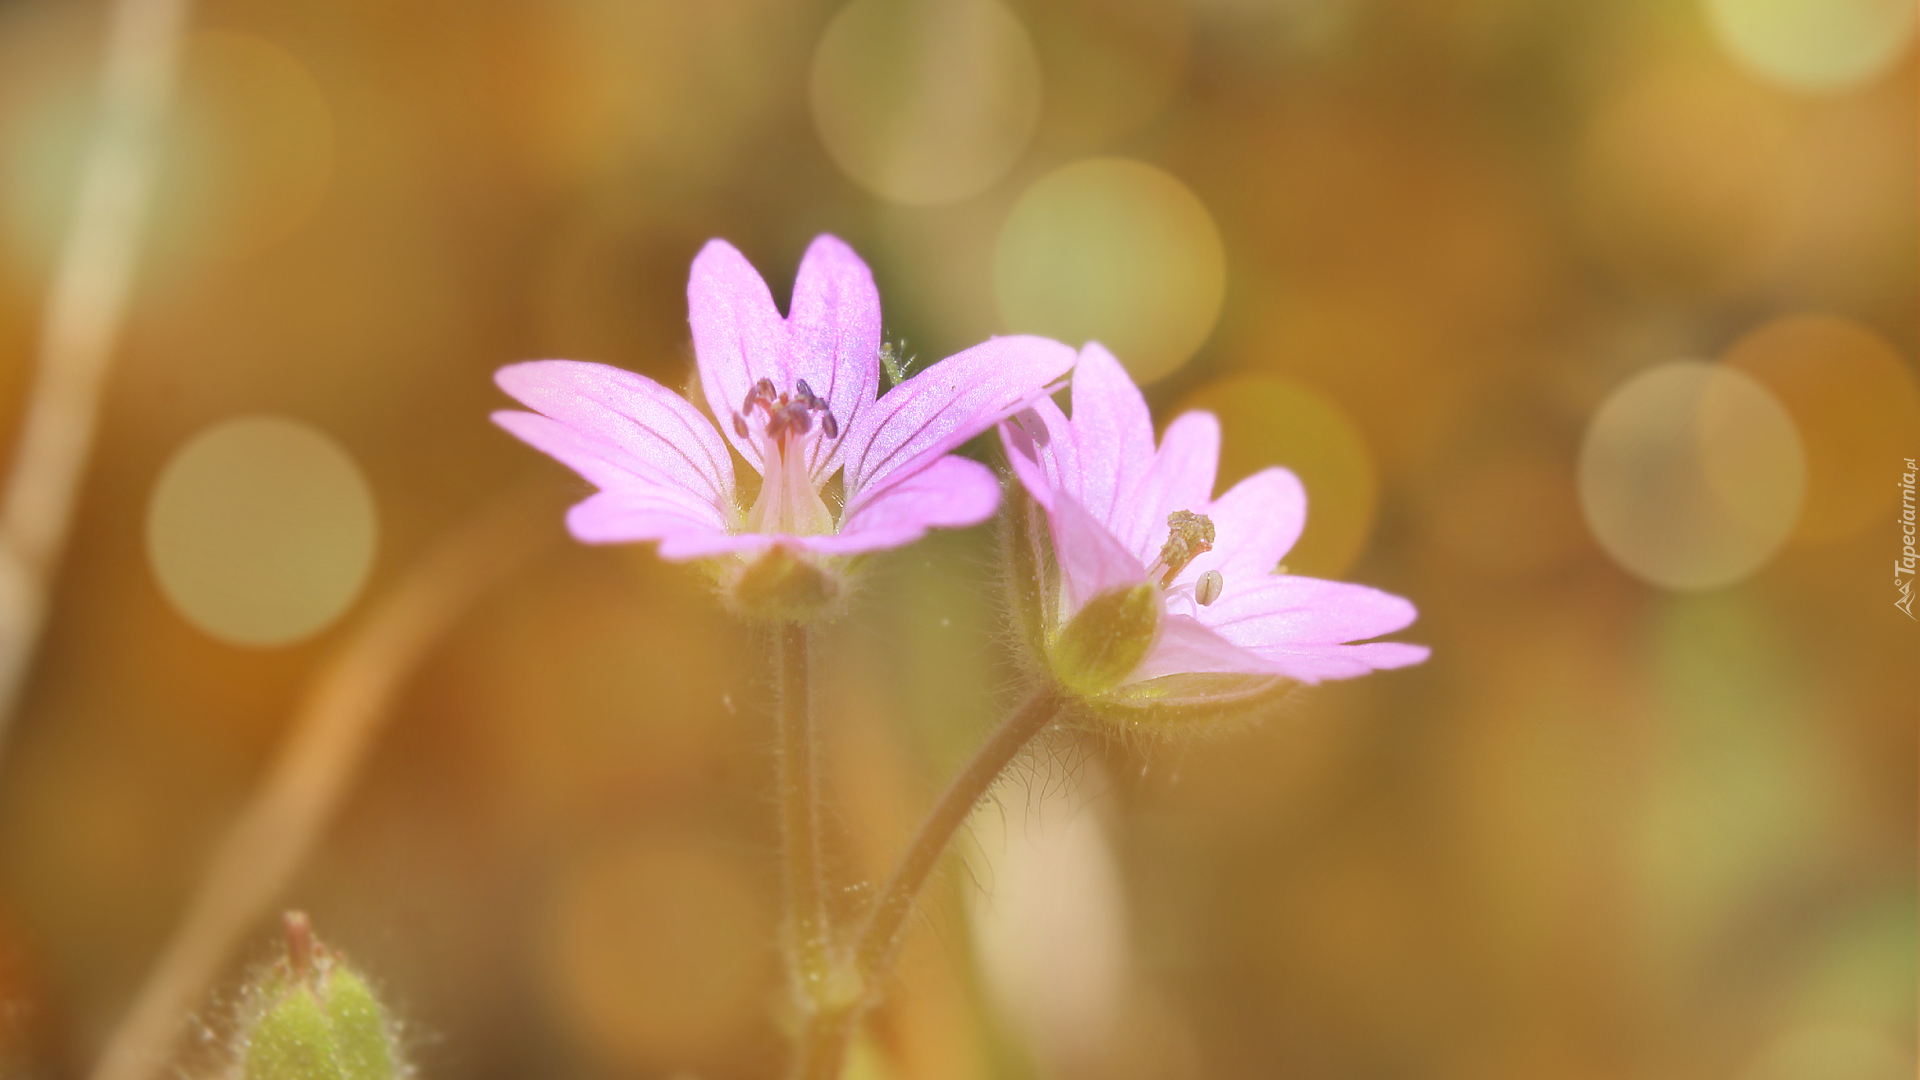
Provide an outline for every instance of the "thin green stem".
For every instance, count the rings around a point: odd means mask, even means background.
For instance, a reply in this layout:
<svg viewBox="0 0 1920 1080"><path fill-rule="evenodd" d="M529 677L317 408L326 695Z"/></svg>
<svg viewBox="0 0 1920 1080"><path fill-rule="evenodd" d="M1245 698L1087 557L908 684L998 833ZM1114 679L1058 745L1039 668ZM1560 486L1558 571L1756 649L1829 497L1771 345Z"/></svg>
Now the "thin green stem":
<svg viewBox="0 0 1920 1080"><path fill-rule="evenodd" d="M779 789L786 884L786 929L790 971L797 1005L803 1017L811 1018L831 991L833 973L823 880L820 834L820 799L817 769L817 737L812 725L810 632L804 623L781 623L776 632L776 665L778 681Z"/></svg>
<svg viewBox="0 0 1920 1080"><path fill-rule="evenodd" d="M803 1080L838 1080L848 1047L866 1007L873 1002L873 989L882 983L915 902L952 839L1020 751L1058 716L1063 702L1051 687L1036 691L1010 714L953 780L925 820L867 915L853 949L853 971L867 994L843 1008L828 1009L814 1017L802 1034L796 1076Z"/></svg>

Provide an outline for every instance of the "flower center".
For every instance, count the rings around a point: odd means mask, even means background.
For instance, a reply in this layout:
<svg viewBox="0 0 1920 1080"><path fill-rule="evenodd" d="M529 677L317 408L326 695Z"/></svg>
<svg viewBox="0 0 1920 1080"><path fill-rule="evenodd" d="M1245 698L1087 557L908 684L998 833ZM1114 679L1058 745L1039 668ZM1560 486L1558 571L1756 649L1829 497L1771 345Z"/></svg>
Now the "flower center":
<svg viewBox="0 0 1920 1080"><path fill-rule="evenodd" d="M754 439L761 449L763 484L745 522L746 531L810 535L834 531L833 516L810 477L805 450L815 429L828 440L839 437L838 422L823 398L818 397L804 379L797 380L791 393L779 391L771 380L763 377L748 392L740 409L731 416L734 430L743 439Z"/></svg>

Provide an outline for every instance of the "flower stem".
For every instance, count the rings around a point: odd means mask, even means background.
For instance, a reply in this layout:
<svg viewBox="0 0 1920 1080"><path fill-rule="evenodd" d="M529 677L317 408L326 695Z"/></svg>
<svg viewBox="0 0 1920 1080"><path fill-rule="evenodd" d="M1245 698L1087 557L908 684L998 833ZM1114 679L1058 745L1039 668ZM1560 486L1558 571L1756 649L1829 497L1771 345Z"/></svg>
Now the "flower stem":
<svg viewBox="0 0 1920 1080"><path fill-rule="evenodd" d="M853 968L867 995L844 1008L825 1011L803 1032L797 1076L802 1080L837 1080L851 1038L857 1030L861 1013L874 999L873 989L881 984L907 920L922 889L956 833L1020 751L1058 716L1063 702L1049 686L1035 692L1011 713L954 779L924 822L865 918L854 947Z"/></svg>
<svg viewBox="0 0 1920 1080"><path fill-rule="evenodd" d="M778 625L776 643L780 753L779 791L786 886L785 894L790 973L798 1009L809 1025L832 993L833 973L823 885L819 785L816 766L817 737L812 724L810 632L804 623L786 622Z"/></svg>

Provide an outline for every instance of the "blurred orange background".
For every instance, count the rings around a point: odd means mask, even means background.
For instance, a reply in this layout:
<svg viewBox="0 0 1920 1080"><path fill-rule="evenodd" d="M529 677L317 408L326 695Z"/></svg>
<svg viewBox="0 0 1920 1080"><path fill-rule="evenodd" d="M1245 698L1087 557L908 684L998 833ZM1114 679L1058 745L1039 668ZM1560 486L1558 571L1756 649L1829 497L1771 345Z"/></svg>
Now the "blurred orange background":
<svg viewBox="0 0 1920 1080"><path fill-rule="evenodd" d="M86 1076L275 750L304 688L429 547L503 492L531 488L552 541L478 602L408 678L335 820L284 896L385 989L422 1078L767 1077L781 1062L766 643L719 611L697 574L637 548L588 549L560 538L558 508L585 485L489 425L495 367L535 356L603 360L681 387L690 373L685 273L706 238L732 240L784 298L807 240L834 231L873 265L890 335L923 363L1009 330L1105 341L1133 369L1162 423L1191 406L1223 418L1223 485L1274 462L1306 481L1310 521L1289 570L1366 582L1413 599L1427 665L1303 691L1266 724L1174 741L1056 738L978 816L964 862L940 880L855 1067L863 1077L1889 1080L1915 1075L1917 738L1920 627L1894 606L1901 476L1920 449L1920 162L1911 0L855 0L849 5L751 0L211 0L191 8L137 277L46 633L0 752L0 1076L49 1080ZM854 911L948 775L1019 691L997 606L989 527L888 553L821 649L835 869ZM0 3L0 447L13 445L89 126L107 13L102 2ZM216 1038L247 966L271 955L265 919L198 1016Z"/></svg>

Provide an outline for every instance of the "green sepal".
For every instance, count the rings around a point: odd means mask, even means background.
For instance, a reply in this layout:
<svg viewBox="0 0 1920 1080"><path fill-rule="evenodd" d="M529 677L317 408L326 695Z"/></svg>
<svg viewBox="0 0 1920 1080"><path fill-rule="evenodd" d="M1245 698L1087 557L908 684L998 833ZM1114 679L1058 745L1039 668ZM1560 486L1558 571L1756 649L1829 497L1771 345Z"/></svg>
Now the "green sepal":
<svg viewBox="0 0 1920 1080"><path fill-rule="evenodd" d="M1076 703L1076 713L1143 734L1167 734L1198 725L1219 726L1253 722L1267 717L1296 692L1300 683L1281 676L1193 673L1167 676L1134 684L1095 698L1084 698Z"/></svg>
<svg viewBox="0 0 1920 1080"><path fill-rule="evenodd" d="M265 1011L247 1038L243 1070L244 1080L348 1080L335 1051L333 1024L313 991L305 985L294 985Z"/></svg>
<svg viewBox="0 0 1920 1080"><path fill-rule="evenodd" d="M1047 671L1048 640L1053 630L1059 587L1058 572L1052 552L1048 524L1043 511L1016 481L1003 501L1004 512L1000 529L1003 575L1007 606L1020 647L1020 658L1034 671Z"/></svg>
<svg viewBox="0 0 1920 1080"><path fill-rule="evenodd" d="M398 1058L397 1045L387 1013L366 981L314 938L306 915L292 910L284 915L288 952L249 989L236 1042L239 1080L398 1080L407 1073Z"/></svg>
<svg viewBox="0 0 1920 1080"><path fill-rule="evenodd" d="M752 561L741 566L723 586L723 593L730 606L742 616L758 620L786 622L802 622L820 618L831 613L844 590L840 577L822 564L775 544Z"/></svg>
<svg viewBox="0 0 1920 1080"><path fill-rule="evenodd" d="M1157 635L1160 612L1159 588L1149 583L1106 592L1090 600L1057 635L1049 652L1054 678L1069 692L1079 697L1094 697L1108 693L1134 672L1153 645Z"/></svg>
<svg viewBox="0 0 1920 1080"><path fill-rule="evenodd" d="M325 993L326 1012L332 1026L338 1060L344 1080L393 1080L397 1073L388 1021L380 1004L364 980L350 969L336 964L329 976Z"/></svg>

